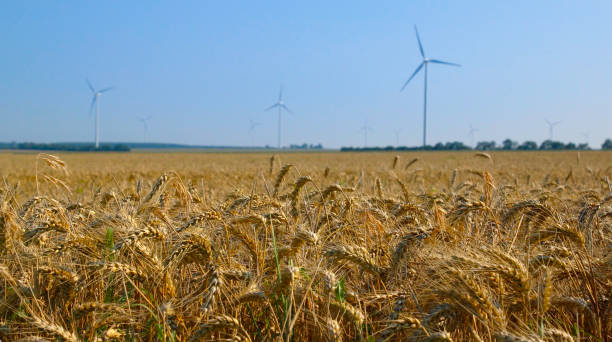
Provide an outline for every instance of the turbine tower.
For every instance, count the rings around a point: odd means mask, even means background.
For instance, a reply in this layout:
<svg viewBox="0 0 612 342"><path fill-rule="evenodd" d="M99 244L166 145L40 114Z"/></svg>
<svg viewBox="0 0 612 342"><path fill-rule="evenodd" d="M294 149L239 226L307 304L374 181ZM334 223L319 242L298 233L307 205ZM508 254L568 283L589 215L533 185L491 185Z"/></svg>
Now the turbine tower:
<svg viewBox="0 0 612 342"><path fill-rule="evenodd" d="M474 126L470 125L470 127L468 135L470 138L472 148L474 145L474 133L478 131L479 130L472 127Z"/></svg>
<svg viewBox="0 0 612 342"><path fill-rule="evenodd" d="M148 125L147 123L152 117L150 116L146 116L148 117L137 117L137 118L143 125L143 142L146 142L146 138L148 129Z"/></svg>
<svg viewBox="0 0 612 342"><path fill-rule="evenodd" d="M429 63L441 64L453 66L460 67L460 65L435 59L430 59L426 57L424 52L416 25L415 26L415 31L419 48L420 53L422 57L422 63L421 63L402 87L401 92L416 75L420 70L424 68L424 98L423 121L423 147L427 146L426 145L427 121L427 75L428 67Z"/></svg>
<svg viewBox="0 0 612 342"><path fill-rule="evenodd" d="M266 111L270 110L274 108L278 108L278 137L277 146L279 150L281 147L281 120L282 110L284 110L290 113L294 113L284 104L284 102L282 98L283 90L282 85L280 88L278 100L276 103L269 107L264 110Z"/></svg>
<svg viewBox="0 0 612 342"><path fill-rule="evenodd" d="M396 138L396 148L397 146L398 148L399 144L401 129L395 129L394 131Z"/></svg>
<svg viewBox="0 0 612 342"><path fill-rule="evenodd" d="M549 140L553 140L554 127L559 124L561 123L561 121L553 122L552 122L547 119L545 119L545 120L549 127Z"/></svg>
<svg viewBox="0 0 612 342"><path fill-rule="evenodd" d="M89 111L91 115L91 112L95 106L95 148L98 149L99 147L99 96L103 93L109 91L115 87L108 87L100 90L96 90L88 79L86 79L88 86L92 93L92 100Z"/></svg>
<svg viewBox="0 0 612 342"><path fill-rule="evenodd" d="M249 122L249 131L248 131L252 141L252 146L255 146L255 138L254 136L255 128L258 126L262 124L258 122L256 122L250 119Z"/></svg>
<svg viewBox="0 0 612 342"><path fill-rule="evenodd" d="M367 123L367 119L364 123L364 124L360 129L364 134L364 147L367 147L367 139L368 131L372 131L373 130L371 126Z"/></svg>

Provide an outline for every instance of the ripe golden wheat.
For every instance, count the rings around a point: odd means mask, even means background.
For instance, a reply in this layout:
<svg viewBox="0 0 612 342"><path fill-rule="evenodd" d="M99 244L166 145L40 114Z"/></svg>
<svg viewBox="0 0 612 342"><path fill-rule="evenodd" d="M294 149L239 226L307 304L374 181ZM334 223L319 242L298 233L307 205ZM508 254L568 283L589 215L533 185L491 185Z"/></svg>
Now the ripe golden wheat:
<svg viewBox="0 0 612 342"><path fill-rule="evenodd" d="M603 341L612 339L612 195L608 179L612 178L611 154L603 152L582 153L577 162L571 154L510 153L446 154L280 154L271 158L257 153L214 155L184 154L147 156L150 166L140 162L141 155L0 155L11 167L3 169L0 199L0 340L131 341L311 341ZM409 160L402 169L399 160Z"/></svg>

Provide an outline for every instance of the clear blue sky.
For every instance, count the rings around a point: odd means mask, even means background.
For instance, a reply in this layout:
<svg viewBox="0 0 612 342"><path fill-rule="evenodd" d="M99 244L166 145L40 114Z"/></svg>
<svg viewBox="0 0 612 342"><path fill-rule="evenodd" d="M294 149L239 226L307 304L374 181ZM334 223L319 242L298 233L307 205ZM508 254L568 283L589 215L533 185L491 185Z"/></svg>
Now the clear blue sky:
<svg viewBox="0 0 612 342"><path fill-rule="evenodd" d="M285 86L286 104L296 113L283 118L283 143L321 143L328 147L364 144L360 128L366 119L373 129L367 140L371 146L396 144L395 129L400 129L400 145L421 144L423 81L421 74L401 93L399 89L421 61L412 25L418 25L427 56L460 63L462 68L432 65L429 70L429 142L457 140L469 143L468 132L470 123L477 129L476 140L545 140L549 134L544 118L563 122L555 128L556 140L583 142L588 132L590 145L599 147L605 138L612 137L612 11L611 1L215 1L5 1L0 3L0 141L93 141L94 121L88 114L91 96L84 80L89 77L96 87L117 86L101 98L101 141L143 141L143 130L135 116L151 115L148 141L220 145L250 145L249 118L262 123L255 131L255 144L276 144L276 112L262 111L275 102L281 82Z"/></svg>

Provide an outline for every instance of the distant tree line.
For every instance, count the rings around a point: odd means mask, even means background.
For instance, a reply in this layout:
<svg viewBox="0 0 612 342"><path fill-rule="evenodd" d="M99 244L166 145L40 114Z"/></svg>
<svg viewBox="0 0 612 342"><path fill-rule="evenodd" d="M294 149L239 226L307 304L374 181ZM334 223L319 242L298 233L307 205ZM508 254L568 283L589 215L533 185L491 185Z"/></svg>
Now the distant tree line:
<svg viewBox="0 0 612 342"><path fill-rule="evenodd" d="M576 144L572 142L566 144L560 141L546 140L539 145L533 141L526 141L521 144L510 139L506 139L498 146L495 141L486 141L478 142L474 149L479 150L590 150L591 148L585 143Z"/></svg>
<svg viewBox="0 0 612 342"><path fill-rule="evenodd" d="M130 147L125 144L102 144L96 149L94 144L70 143L35 143L31 142L17 143L14 142L10 143L0 143L0 149L23 150L57 151L65 151L84 152L95 151L118 152L126 152L130 151Z"/></svg>
<svg viewBox="0 0 612 342"><path fill-rule="evenodd" d="M341 151L411 151L447 151L472 150L479 150L483 151L490 150L520 150L524 151L535 150L589 150L591 149L587 143L581 143L577 144L570 142L566 144L559 141L546 140L539 145L533 141L526 141L520 144L510 139L506 139L498 146L495 141L484 141L478 142L474 148L466 145L461 142L456 142L438 143L434 145L430 145L415 147L400 146L372 147L341 147ZM612 150L612 140L607 138L600 148L603 150Z"/></svg>
<svg viewBox="0 0 612 342"><path fill-rule="evenodd" d="M315 144L317 145L304 143L300 145L296 144L291 144L289 147L289 149L323 149L323 148L322 144Z"/></svg>
<svg viewBox="0 0 612 342"><path fill-rule="evenodd" d="M470 147L461 142L456 141L452 142L442 143L440 142L435 145L430 145L415 147L402 146L370 147L341 147L340 151L348 151L346 152L355 151L416 151L420 150L433 151L438 151L453 150L457 151L462 150L470 150Z"/></svg>

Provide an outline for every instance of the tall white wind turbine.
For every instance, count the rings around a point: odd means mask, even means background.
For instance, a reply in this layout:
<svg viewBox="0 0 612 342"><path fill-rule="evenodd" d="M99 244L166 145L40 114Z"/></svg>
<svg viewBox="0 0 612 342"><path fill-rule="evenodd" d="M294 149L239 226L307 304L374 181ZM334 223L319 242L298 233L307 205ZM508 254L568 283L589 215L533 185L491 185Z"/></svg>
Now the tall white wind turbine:
<svg viewBox="0 0 612 342"><path fill-rule="evenodd" d="M278 137L277 146L279 150L281 147L281 120L282 110L284 110L290 113L294 113L284 104L284 102L282 98L283 90L282 85L279 92L279 94L278 101L274 104L264 110L266 111L270 110L274 108L278 108Z"/></svg>
<svg viewBox="0 0 612 342"><path fill-rule="evenodd" d="M547 119L545 119L546 122L549 127L549 140L553 140L554 131L554 127L562 122L560 121L552 122Z"/></svg>
<svg viewBox="0 0 612 342"><path fill-rule="evenodd" d="M255 129L256 127L261 125L261 123L257 122L254 121L250 119L249 122L249 134L251 137L252 142L252 146L255 146Z"/></svg>
<svg viewBox="0 0 612 342"><path fill-rule="evenodd" d="M426 57L424 52L416 25L415 26L415 31L418 43L420 53L422 57L422 63L421 63L402 87L401 92L416 75L420 70L424 68L424 98L423 121L423 146L426 146L426 137L427 129L426 131L427 121L427 75L428 67L429 63L449 65L452 66L460 67L460 65L435 59L430 59Z"/></svg>
<svg viewBox="0 0 612 342"><path fill-rule="evenodd" d="M475 132L479 131L477 130L479 129L475 129L471 124L469 130L468 135L470 138L472 148L473 146L474 148L474 140Z"/></svg>
<svg viewBox="0 0 612 342"><path fill-rule="evenodd" d="M362 131L364 135L364 148L367 147L368 136L368 132L373 130L373 128L369 125L367 121L365 121L363 126L360 129L360 131Z"/></svg>
<svg viewBox="0 0 612 342"><path fill-rule="evenodd" d="M95 148L98 149L99 147L99 98L102 93L109 91L115 87L108 87L100 90L96 90L88 79L86 79L88 86L92 93L92 100L89 111L91 115L91 112L95 106Z"/></svg>
<svg viewBox="0 0 612 342"><path fill-rule="evenodd" d="M148 117L137 117L137 118L143 125L143 142L146 142L146 140L148 129L148 121L151 120L152 117L150 116L146 116Z"/></svg>
<svg viewBox="0 0 612 342"><path fill-rule="evenodd" d="M396 147L399 147L400 143L399 144L400 138L401 128L399 129L395 129L394 131L396 138Z"/></svg>

